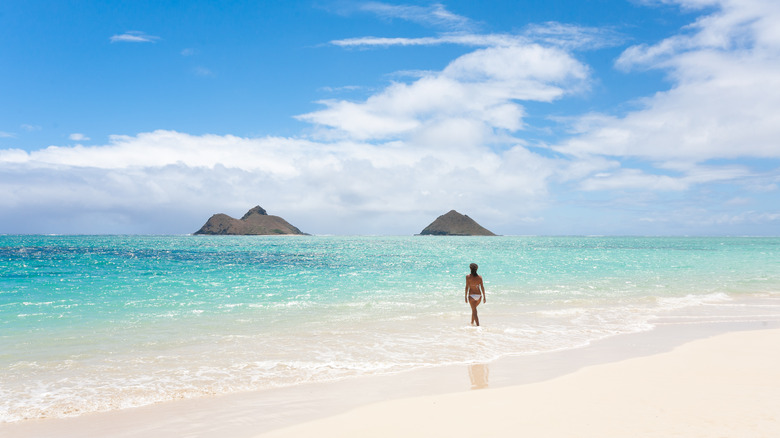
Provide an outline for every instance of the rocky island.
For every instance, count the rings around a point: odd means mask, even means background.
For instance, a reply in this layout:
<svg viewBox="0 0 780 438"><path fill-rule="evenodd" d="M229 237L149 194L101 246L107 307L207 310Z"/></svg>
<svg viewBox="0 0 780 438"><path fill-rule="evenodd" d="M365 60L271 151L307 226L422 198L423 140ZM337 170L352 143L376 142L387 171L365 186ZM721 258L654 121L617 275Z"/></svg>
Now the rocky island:
<svg viewBox="0 0 780 438"><path fill-rule="evenodd" d="M193 234L200 235L304 235L304 233L281 217L267 214L265 210L258 205L251 209L239 220L225 214L215 214L197 231Z"/></svg>
<svg viewBox="0 0 780 438"><path fill-rule="evenodd" d="M447 213L440 216L423 230L420 235L468 236L495 236L496 234L484 228L468 216L461 214L454 210L452 210Z"/></svg>

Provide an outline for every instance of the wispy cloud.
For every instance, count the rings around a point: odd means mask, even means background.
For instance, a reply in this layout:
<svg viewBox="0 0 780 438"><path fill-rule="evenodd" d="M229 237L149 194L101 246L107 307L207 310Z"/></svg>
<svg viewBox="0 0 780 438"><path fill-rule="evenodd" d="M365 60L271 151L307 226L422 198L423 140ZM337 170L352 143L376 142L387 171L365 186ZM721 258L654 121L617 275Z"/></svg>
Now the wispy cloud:
<svg viewBox="0 0 780 438"><path fill-rule="evenodd" d="M69 139L73 141L86 141L90 140L90 138L81 133L73 133L69 135Z"/></svg>
<svg viewBox="0 0 780 438"><path fill-rule="evenodd" d="M20 127L23 130L29 132L33 132L42 130L42 127L38 125L24 124L20 125Z"/></svg>
<svg viewBox="0 0 780 438"><path fill-rule="evenodd" d="M667 40L627 49L618 63L630 76L632 68L659 69L668 75L670 88L647 97L640 108L625 115L591 114L572 119L575 130L545 151L524 133L539 115L528 102L552 102L576 94L593 81L594 70L571 52L615 43L621 37L611 32L554 23L531 26L515 34L455 34L458 19L440 18L448 33L424 38L358 38L331 42L342 47L456 44L475 48L451 60L443 69L420 72L382 87L363 90L356 99L325 99L320 109L297 116L314 126L300 136L245 138L229 135L192 135L169 130L110 137L109 144L53 146L34 151L0 149L0 198L0 223L19 222L14 231L36 232L18 219L26 212L57 208L82 221L101 211L108 219L121 212L149 225L145 232L185 232L195 230L214 210L239 213L260 201L291 218L298 227L312 233L414 233L443 211L454 208L477 212L486 225L503 221L508 232L526 232L522 218L548 216L549 229L540 219L538 232L667 232L674 229L695 233L764 229L775 235L780 218L778 211L780 108L780 37L774 25L780 18L776 1L723 1L721 9L714 8ZM404 19L411 9L374 3L374 15ZM119 220L109 232L128 232ZM600 201L610 212L594 213ZM606 227L618 222L629 224L618 230ZM436 5L411 11L433 13ZM64 221L58 215L55 226L79 220Z"/></svg>
<svg viewBox="0 0 780 438"><path fill-rule="evenodd" d="M194 74L198 76L205 77L211 77L215 76L215 73L209 69L205 67L201 66L198 66L193 69Z"/></svg>
<svg viewBox="0 0 780 438"><path fill-rule="evenodd" d="M128 31L123 34L118 35L114 35L109 38L112 43L119 42L146 43L153 43L160 39L160 37L146 34L145 32L137 31Z"/></svg>
<svg viewBox="0 0 780 438"><path fill-rule="evenodd" d="M343 47L359 47L363 46L367 47L374 46L384 47L395 46L428 46L448 44L452 44L477 47L504 46L516 45L520 43L527 42L527 39L518 36L502 34L490 34L486 35L468 34L446 34L437 36L413 38L399 37L374 37L372 36L351 38L331 41L331 44Z"/></svg>
<svg viewBox="0 0 780 438"><path fill-rule="evenodd" d="M317 90L329 93L333 93L350 92L354 91L363 90L365 87L353 85L346 85L348 86L334 87L327 86L321 87Z"/></svg>
<svg viewBox="0 0 780 438"><path fill-rule="evenodd" d="M0 191L9 195L0 197L0 221L10 224L11 213L17 209L89 204L91 212L104 212L138 206L148 212L160 209L139 220L169 222L170 232L193 232L215 208L241 210L260 201L291 217L302 217L295 224L309 233L390 233L409 234L417 232L436 215L453 208L481 211L481 218L506 214L511 210L515 217L525 217L532 207L543 201L545 181L554 172L555 163L519 147L499 153L475 144L462 145L457 149L425 146L406 142L387 147L351 141L321 142L289 138L244 138L228 135L191 135L170 131L157 131L134 136L113 136L107 145L51 147L36 151L0 150ZM197 212L191 222L167 219L173 210ZM494 199L513 199L500 212L490 205ZM64 214L79 215L81 210L63 208ZM328 218L309 212L329 210ZM361 224L359 228L346 229L345 224ZM123 228L118 226L106 232L117 232ZM440 131L442 135L458 126Z"/></svg>
<svg viewBox="0 0 780 438"><path fill-rule="evenodd" d="M185 48L180 52L182 56L191 56L195 55L196 52L195 49L191 48Z"/></svg>
<svg viewBox="0 0 780 438"><path fill-rule="evenodd" d="M495 33L491 34L461 33L446 33L435 36L410 38L404 37L379 37L369 36L350 38L330 41L332 45L343 47L373 47L408 46L430 46L450 44L474 47L502 47L536 43L569 49L595 49L619 45L625 38L616 32L606 29L570 25L554 22L549 22L544 24L528 26L524 31L518 34Z"/></svg>
<svg viewBox="0 0 780 438"><path fill-rule="evenodd" d="M435 3L429 6L405 5L395 5L378 2L367 2L357 8L362 11L372 13L380 17L388 19L400 19L413 22L424 25L452 30L464 30L472 28L475 24L468 18L448 11L444 5L440 3Z"/></svg>
<svg viewBox="0 0 780 438"><path fill-rule="evenodd" d="M556 147L558 151L575 155L596 154L620 157L637 157L664 162L675 160L692 162L749 157L780 159L780 149L776 140L780 137L780 76L776 73L780 67L780 35L774 25L780 18L780 4L774 1L734 2L721 0L722 7L700 18L682 32L652 45L640 45L627 48L616 62L616 66L630 72L631 68L657 69L667 73L672 85L668 91L659 92L641 101L642 107L624 116L589 115L582 134L565 141ZM680 1L685 6L697 3L693 1Z"/></svg>
<svg viewBox="0 0 780 438"><path fill-rule="evenodd" d="M618 46L626 41L626 36L610 28L603 28L574 25L550 21L542 24L534 24L527 26L521 34L529 40L549 45L571 49L597 49Z"/></svg>
<svg viewBox="0 0 780 438"><path fill-rule="evenodd" d="M325 109L302 115L297 118L324 128L327 135L360 140L414 139L435 145L482 144L497 141L493 136L494 131L516 131L522 128L525 109L518 101L533 101L550 102L568 94L576 93L586 85L590 70L564 50L529 44L479 49L455 59L442 71L428 73L408 84L396 82L362 102L339 100L322 101Z"/></svg>
<svg viewBox="0 0 780 438"><path fill-rule="evenodd" d="M13 138L16 136L12 133L6 132L4 131L0 131L0 138Z"/></svg>

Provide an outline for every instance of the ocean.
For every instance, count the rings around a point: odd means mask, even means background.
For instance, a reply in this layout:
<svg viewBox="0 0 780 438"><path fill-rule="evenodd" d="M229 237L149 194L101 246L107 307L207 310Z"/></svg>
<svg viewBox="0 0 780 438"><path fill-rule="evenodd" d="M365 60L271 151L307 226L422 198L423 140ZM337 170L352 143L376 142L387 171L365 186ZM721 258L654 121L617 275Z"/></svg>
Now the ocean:
<svg viewBox="0 0 780 438"><path fill-rule="evenodd" d="M541 354L580 347L614 335L650 330L665 317L683 321L757 320L780 315L780 238L726 237L437 237L244 236L35 236L1 235L0 240L0 422L63 417L146 405L163 401L274 388L456 364L488 363L507 356ZM464 301L465 276L470 262L478 262L486 287L487 302L479 306L481 327L470 326L470 308Z"/></svg>

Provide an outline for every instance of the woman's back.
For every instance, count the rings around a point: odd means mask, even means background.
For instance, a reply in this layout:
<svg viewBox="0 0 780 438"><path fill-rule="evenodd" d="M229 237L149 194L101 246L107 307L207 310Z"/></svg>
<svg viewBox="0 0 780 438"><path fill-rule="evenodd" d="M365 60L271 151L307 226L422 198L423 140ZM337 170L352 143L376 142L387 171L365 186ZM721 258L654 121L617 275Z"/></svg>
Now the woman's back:
<svg viewBox="0 0 780 438"><path fill-rule="evenodd" d="M482 290L482 276L469 274L466 277L467 286L470 293L476 293L481 294Z"/></svg>
<svg viewBox="0 0 780 438"><path fill-rule="evenodd" d="M470 304L472 309L472 316L471 323L479 326L479 321L477 311L477 307L480 303L484 303L486 299L482 277L477 274L478 265L473 262L470 266L471 273L466 276L465 299L466 303Z"/></svg>

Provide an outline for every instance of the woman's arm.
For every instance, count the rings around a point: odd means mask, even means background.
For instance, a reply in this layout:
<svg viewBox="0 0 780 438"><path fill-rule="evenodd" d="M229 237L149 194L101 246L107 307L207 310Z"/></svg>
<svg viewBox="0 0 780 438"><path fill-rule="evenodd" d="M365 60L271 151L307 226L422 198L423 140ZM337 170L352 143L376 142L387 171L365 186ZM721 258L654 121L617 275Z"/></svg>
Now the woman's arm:
<svg viewBox="0 0 780 438"><path fill-rule="evenodd" d="M481 278L480 279L480 286L482 290L482 303L486 303L486 293L485 289L484 284Z"/></svg>
<svg viewBox="0 0 780 438"><path fill-rule="evenodd" d="M468 297L469 287L468 276L466 276L465 297L464 295L464 298L466 303L468 303Z"/></svg>

